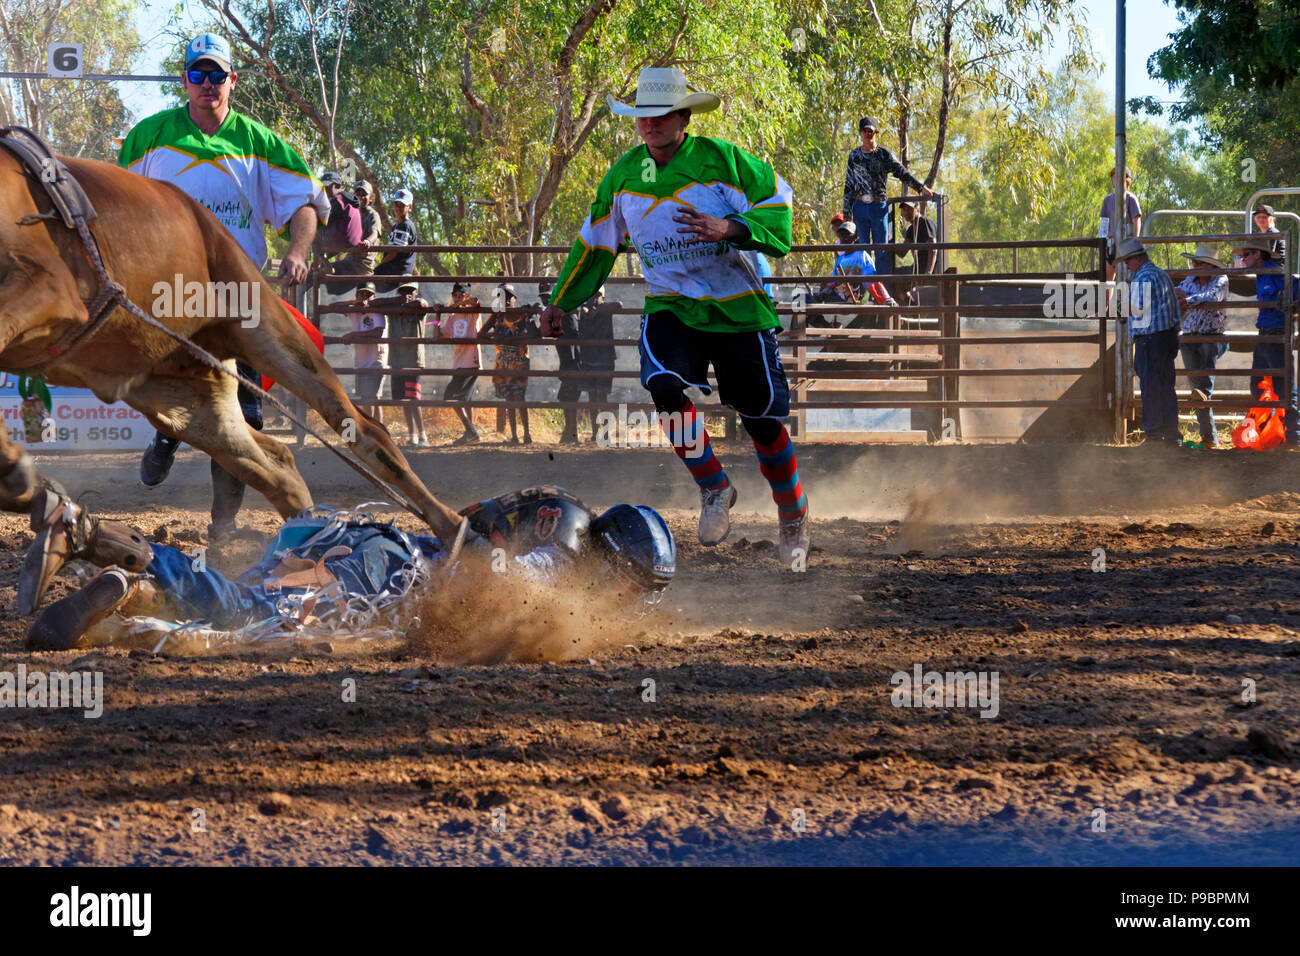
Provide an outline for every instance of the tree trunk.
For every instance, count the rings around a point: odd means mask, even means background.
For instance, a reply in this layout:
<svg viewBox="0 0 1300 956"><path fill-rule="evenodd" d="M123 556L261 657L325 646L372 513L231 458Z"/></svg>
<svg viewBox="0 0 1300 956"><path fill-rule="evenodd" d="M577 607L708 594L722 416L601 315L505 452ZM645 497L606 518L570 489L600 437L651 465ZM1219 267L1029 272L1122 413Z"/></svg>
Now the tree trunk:
<svg viewBox="0 0 1300 956"><path fill-rule="evenodd" d="M936 140L929 172L925 180L926 185L932 187L937 178L941 159L946 143L946 134L954 91L952 81L952 42L953 20L951 0L949 0L945 10L943 37L943 49L941 95Z"/></svg>

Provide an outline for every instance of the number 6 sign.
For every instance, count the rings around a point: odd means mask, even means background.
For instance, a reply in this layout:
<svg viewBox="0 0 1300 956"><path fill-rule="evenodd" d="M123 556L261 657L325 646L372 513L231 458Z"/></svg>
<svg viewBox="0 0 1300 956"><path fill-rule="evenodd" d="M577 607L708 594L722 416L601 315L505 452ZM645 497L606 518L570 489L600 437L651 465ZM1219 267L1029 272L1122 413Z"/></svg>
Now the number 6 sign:
<svg viewBox="0 0 1300 956"><path fill-rule="evenodd" d="M58 77L81 78L83 69L82 60L82 43L51 43L48 48L47 74L52 77Z"/></svg>

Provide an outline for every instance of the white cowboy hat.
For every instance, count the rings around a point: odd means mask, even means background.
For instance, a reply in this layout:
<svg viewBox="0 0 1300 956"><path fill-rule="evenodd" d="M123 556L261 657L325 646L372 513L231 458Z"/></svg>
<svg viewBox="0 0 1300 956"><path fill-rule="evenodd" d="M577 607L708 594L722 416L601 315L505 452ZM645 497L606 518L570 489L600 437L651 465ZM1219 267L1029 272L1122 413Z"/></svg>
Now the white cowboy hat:
<svg viewBox="0 0 1300 956"><path fill-rule="evenodd" d="M684 72L675 68L649 68L641 69L638 79L635 106L629 106L607 95L607 104L613 114L635 117L653 117L662 116L680 109L688 109L697 113L707 112L717 109L721 102L720 97L709 93L689 93Z"/></svg>
<svg viewBox="0 0 1300 956"><path fill-rule="evenodd" d="M1215 247L1207 243L1198 243L1195 253L1182 253L1182 256L1192 262L1203 262L1211 265L1217 268L1226 268L1225 264L1218 258L1214 255Z"/></svg>

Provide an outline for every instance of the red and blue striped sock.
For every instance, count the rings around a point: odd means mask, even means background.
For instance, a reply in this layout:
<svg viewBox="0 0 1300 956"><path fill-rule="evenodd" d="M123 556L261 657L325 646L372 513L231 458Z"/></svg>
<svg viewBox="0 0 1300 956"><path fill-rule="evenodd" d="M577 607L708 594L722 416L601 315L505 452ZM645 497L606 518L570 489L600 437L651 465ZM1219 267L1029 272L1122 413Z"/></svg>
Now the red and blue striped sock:
<svg viewBox="0 0 1300 956"><path fill-rule="evenodd" d="M793 445L785 425L781 425L779 433L775 440L769 444L754 442L761 472L770 484L774 501L777 505L779 517L783 520L799 519L807 510L807 500L802 489Z"/></svg>
<svg viewBox="0 0 1300 956"><path fill-rule="evenodd" d="M661 426L675 452L684 463L700 488L708 490L724 489L729 486L729 480L722 468L721 462L715 457L708 435L693 403L687 399L681 413L660 413L659 418Z"/></svg>

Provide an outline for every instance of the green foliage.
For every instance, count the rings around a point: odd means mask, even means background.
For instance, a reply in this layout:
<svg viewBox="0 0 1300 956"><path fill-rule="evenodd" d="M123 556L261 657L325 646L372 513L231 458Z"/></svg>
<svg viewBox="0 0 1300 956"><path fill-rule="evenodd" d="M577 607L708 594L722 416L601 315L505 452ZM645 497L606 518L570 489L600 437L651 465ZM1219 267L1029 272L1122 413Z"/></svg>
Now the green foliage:
<svg viewBox="0 0 1300 956"><path fill-rule="evenodd" d="M126 0L5 0L0 6L0 38L5 52L0 60L6 71L46 73L48 47L51 42L82 43L84 73L128 73L141 44L134 27L134 5ZM0 123L25 125L47 138L61 154L115 160L118 149L112 137L127 124L128 112L116 88L105 82L68 79L0 80Z"/></svg>
<svg viewBox="0 0 1300 956"><path fill-rule="evenodd" d="M1234 161L1241 176L1243 160L1251 160L1258 186L1290 185L1300 181L1300 153L1294 148L1293 137L1300 124L1300 1L1290 0L1176 0L1181 27L1170 44L1153 54L1148 65L1153 74L1180 88L1184 99L1171 110L1174 120L1200 122L1203 139Z"/></svg>
<svg viewBox="0 0 1300 956"><path fill-rule="evenodd" d="M1097 236L1102 198L1111 191L1109 171L1113 166L1114 127L1104 94L1097 87L1075 84L1058 75L1049 86L1049 120L1060 134L1044 158L1050 170L1040 189L1018 189L1008 160L1018 149L1007 146L1003 132L991 135L975 162L981 176L963 183L958 196L957 232L962 240L1044 239ZM1168 128L1131 116L1127 125L1127 164L1134 174L1133 190L1146 214L1162 208L1242 209L1251 189L1243 185L1231 158L1197 143L1186 130ZM1018 254L1021 269L1040 271L1089 269L1093 260L1089 253L1052 250ZM1168 235L1217 232L1240 228L1240 223L1224 219L1163 218L1156 223L1156 233ZM1003 250L966 254L963 265L987 271L1011 269L1011 254ZM1164 267L1173 265L1181 248L1161 248L1153 258Z"/></svg>

